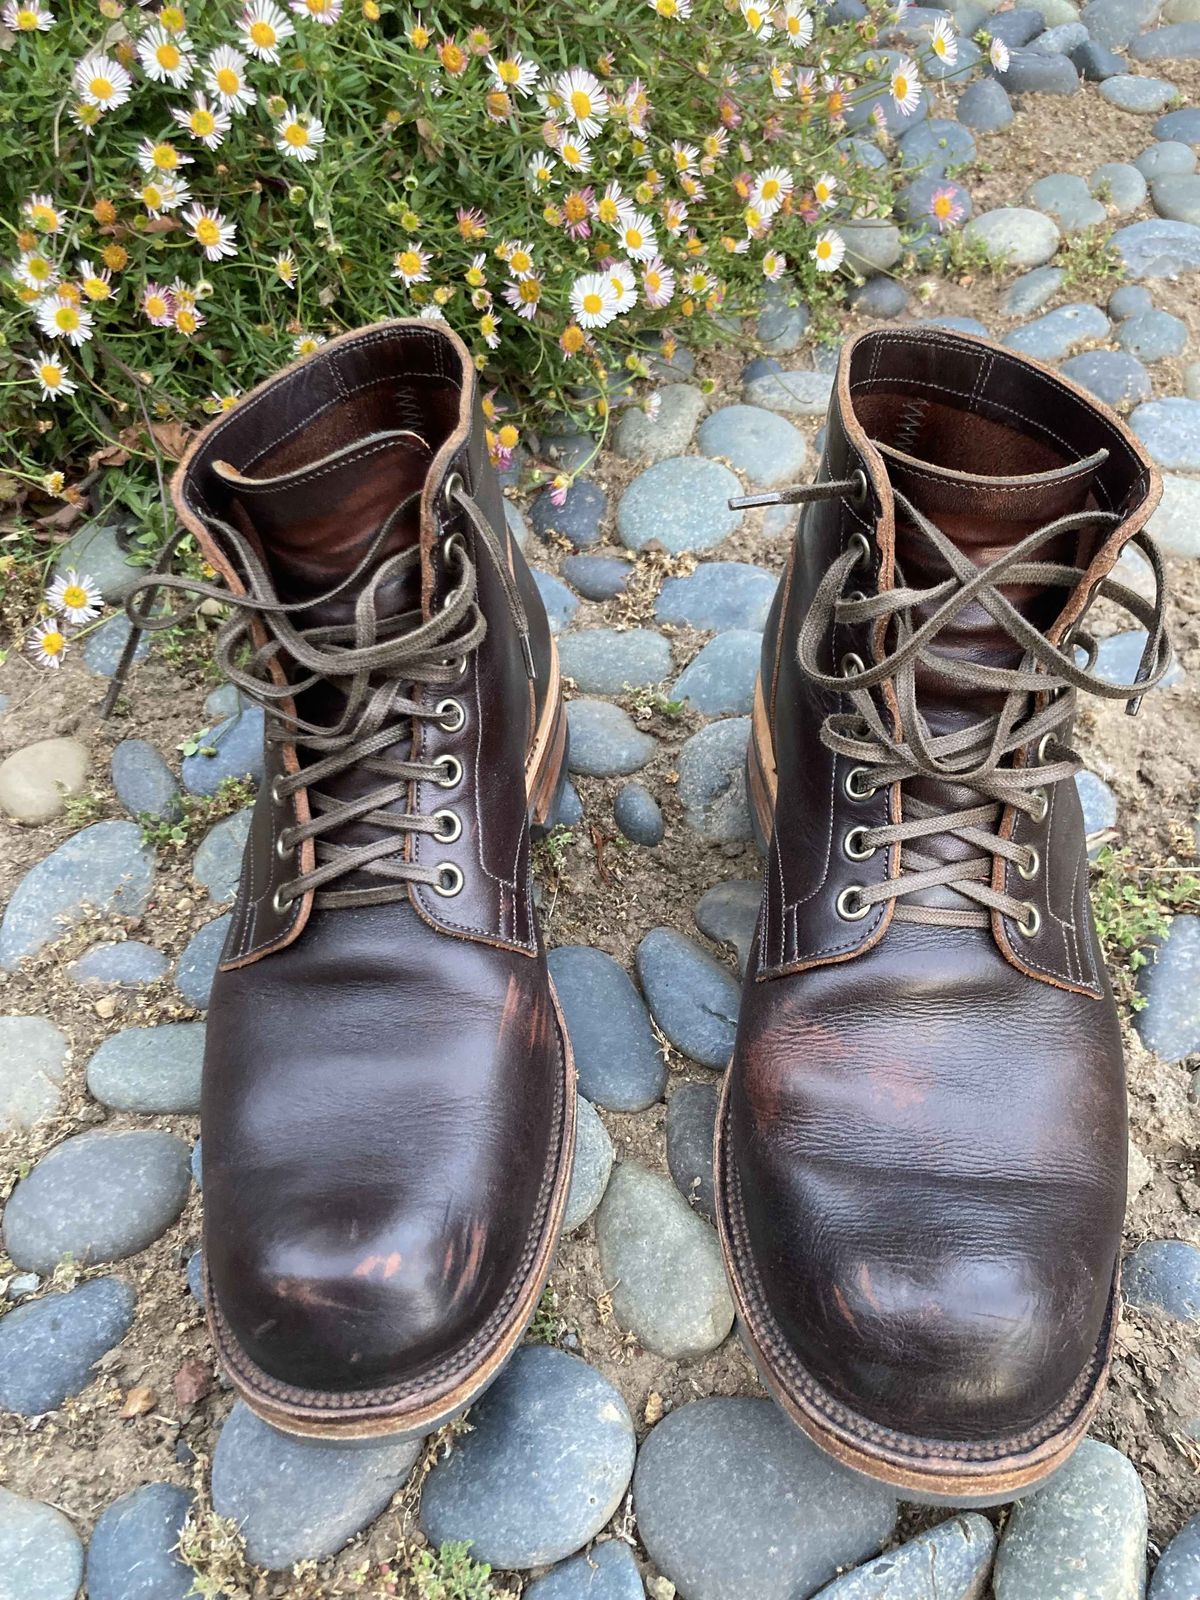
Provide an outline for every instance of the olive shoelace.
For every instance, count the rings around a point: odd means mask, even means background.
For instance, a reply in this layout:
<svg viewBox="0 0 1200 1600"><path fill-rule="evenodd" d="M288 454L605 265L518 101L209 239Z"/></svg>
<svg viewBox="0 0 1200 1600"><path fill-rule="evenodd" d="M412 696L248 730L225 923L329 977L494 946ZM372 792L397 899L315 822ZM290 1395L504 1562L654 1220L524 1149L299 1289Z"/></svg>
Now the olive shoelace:
<svg viewBox="0 0 1200 1600"><path fill-rule="evenodd" d="M1154 542L1141 530L1128 541L1145 555L1156 581L1152 602L1110 576L1100 581L1095 594L1118 602L1146 628L1147 638L1134 683L1114 684L1093 672L1098 643L1076 623L1056 646L999 591L1005 585L1074 591L1085 575L1080 567L1035 558L1040 548L1063 533L1116 526L1117 514L1094 509L1062 516L1035 530L987 565L980 568L902 494L894 493L898 510L945 563L949 576L928 588L907 587L898 569L893 588L869 596L845 587L871 553L865 534L857 533L821 579L799 633L798 658L805 675L824 689L846 695L854 710L826 716L819 733L825 747L855 763L845 778L848 796L859 800L893 784L924 777L975 791L979 803L947 810L905 793L902 822L849 830L846 853L862 861L893 845L901 846L899 870L882 882L845 889L837 907L846 920L859 920L883 902L895 902L895 918L943 926L987 926L993 910L1013 919L1027 938L1037 934L1041 916L1033 903L992 887L993 861L999 856L1029 882L1042 870L1037 848L1003 837L998 830L1006 807L1041 821L1049 811L1049 789L1079 772L1084 764L1057 736L1074 718L1078 690L1119 701L1133 714L1144 690L1161 680L1172 659L1164 625L1163 567ZM939 635L970 605L980 605L1022 652L1019 666L1000 667L939 653L934 647ZM948 733L933 733L918 703L918 676L936 676L968 703L976 692L1005 695L998 709ZM834 627L881 624L889 649L868 667L856 653L842 656L838 673L825 672L818 659ZM845 496L865 499L866 479L856 476L784 492L774 503L794 503ZM940 887L950 888L980 908L903 904L905 897ZM953 834L971 853L947 862L922 851L920 841ZM896 723L882 713L873 691L890 684ZM1012 761L1031 744L1037 750L1034 762ZM1074 658L1077 647L1087 656L1082 667ZM919 607L926 620L913 624Z"/></svg>
<svg viewBox="0 0 1200 1600"><path fill-rule="evenodd" d="M245 592L164 571L186 529L181 527L160 556L159 569L141 579L125 604L134 628L104 710L111 709L140 633L175 625L208 598L232 609L218 630L214 658L230 682L266 713L266 741L304 751L299 771L275 777L271 795L280 804L306 789L311 819L280 831L275 845L282 856L314 841L316 865L276 888L277 910L312 890L319 908L377 904L407 898L409 883L425 884L446 897L460 892L463 873L453 862L427 866L408 859L409 836L425 834L447 844L460 836L461 820L449 805L426 815L407 810L411 784L425 782L453 792L463 780L462 762L448 753L429 761L402 759L392 750L421 719L453 733L465 724L465 708L453 695L434 696L460 683L488 628L477 597L477 574L464 540L454 532L443 540L444 562L456 569L440 608L424 621L419 611L380 615L379 594L421 565L418 544L378 559L398 520L420 499L413 493L389 515L352 571L332 588L299 602L280 601L270 575L252 543L228 522L212 519L239 565ZM444 498L464 511L499 577L532 679L535 675L527 617L501 541L456 474L449 481ZM327 682L344 697L340 716L333 726L307 721L293 709L304 693ZM334 798L319 786L356 767L380 780L358 798ZM303 627L301 615L353 594L353 620ZM383 835L359 844L338 843L331 834L355 821L379 830ZM183 613L153 614L161 590L185 593L192 602ZM337 881L361 871L379 883L332 888ZM283 666L282 685L271 670ZM417 690L434 691L418 700Z"/></svg>

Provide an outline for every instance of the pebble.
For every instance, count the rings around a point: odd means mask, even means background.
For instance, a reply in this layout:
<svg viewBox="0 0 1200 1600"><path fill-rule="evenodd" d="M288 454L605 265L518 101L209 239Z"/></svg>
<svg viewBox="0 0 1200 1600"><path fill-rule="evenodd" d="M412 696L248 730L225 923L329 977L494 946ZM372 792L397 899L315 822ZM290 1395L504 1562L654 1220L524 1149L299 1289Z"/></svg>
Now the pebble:
<svg viewBox="0 0 1200 1600"><path fill-rule="evenodd" d="M794 284L782 282L767 284L763 299L764 303L756 324L756 336L760 344L767 350L781 353L793 350L800 344L811 320L808 306L798 300Z"/></svg>
<svg viewBox="0 0 1200 1600"><path fill-rule="evenodd" d="M661 809L653 795L640 783L632 782L622 786L614 800L614 818L622 833L633 842L648 847L655 847L663 841L665 826Z"/></svg>
<svg viewBox="0 0 1200 1600"><path fill-rule="evenodd" d="M1192 558L1200 556L1200 481L1168 473L1163 475L1163 497L1149 524L1149 530L1163 550L1173 554Z"/></svg>
<svg viewBox="0 0 1200 1600"><path fill-rule="evenodd" d="M1092 670L1105 682L1133 684L1147 636L1144 630L1132 629L1108 636L1100 641ZM1158 687L1165 688L1179 680L1183 673L1174 657Z"/></svg>
<svg viewBox="0 0 1200 1600"><path fill-rule="evenodd" d="M570 740L569 763L571 772L591 776L625 775L640 770L654 757L658 742L650 735L639 729L623 709L606 701L585 698L569 701L567 709Z"/></svg>
<svg viewBox="0 0 1200 1600"><path fill-rule="evenodd" d="M1093 82L1103 82L1109 77L1126 74L1127 64L1125 59L1097 41L1090 38L1070 53L1070 58L1084 79Z"/></svg>
<svg viewBox="0 0 1200 1600"><path fill-rule="evenodd" d="M1118 287L1110 297L1107 308L1110 316L1116 321L1124 321L1141 315L1154 309L1152 298L1148 290L1139 285L1129 284Z"/></svg>
<svg viewBox="0 0 1200 1600"><path fill-rule="evenodd" d="M1186 106L1167 113L1156 121L1152 128L1154 139L1175 141L1195 148L1200 145L1200 107Z"/></svg>
<svg viewBox="0 0 1200 1600"><path fill-rule="evenodd" d="M1090 771L1084 770L1076 775L1075 781L1083 815L1085 835L1089 841L1112 830L1116 825L1118 813L1116 796L1110 787Z"/></svg>
<svg viewBox="0 0 1200 1600"><path fill-rule="evenodd" d="M935 315L918 320L925 326L960 332L982 338L990 337L989 331L985 325L976 318L955 316L941 316Z"/></svg>
<svg viewBox="0 0 1200 1600"><path fill-rule="evenodd" d="M896 196L897 213L908 222L923 224L927 233L937 240L941 237L932 218L932 204L935 193L949 193L952 202L958 207L961 220L972 216L973 207L969 191L961 185L943 176L924 176L915 179L899 190Z"/></svg>
<svg viewBox="0 0 1200 1600"><path fill-rule="evenodd" d="M919 170L928 176L944 176L948 171L968 166L975 161L977 152L974 137L959 123L941 118L930 118L902 136L898 143L903 168Z"/></svg>
<svg viewBox="0 0 1200 1600"><path fill-rule="evenodd" d="M560 786L548 826L573 828L582 822L584 814L582 802L575 786L568 781L563 781Z"/></svg>
<svg viewBox="0 0 1200 1600"><path fill-rule="evenodd" d="M1134 223L1114 233L1110 242L1117 252L1127 275L1137 279L1173 277L1183 273L1200 271L1200 227L1189 223L1155 218Z"/></svg>
<svg viewBox="0 0 1200 1600"><path fill-rule="evenodd" d="M1010 98L1002 85L994 79L984 77L971 82L959 97L956 109L958 120L967 127L979 132L997 131L1012 123L1014 113Z"/></svg>
<svg viewBox="0 0 1200 1600"><path fill-rule="evenodd" d="M1177 395L1144 403L1132 414L1131 425L1157 463L1169 469L1194 472L1200 471L1200 402Z"/></svg>
<svg viewBox="0 0 1200 1600"><path fill-rule="evenodd" d="M716 885L705 893L696 907L694 915L697 927L713 941L730 947L736 954L739 973L744 976L753 940L762 894L761 883L749 880L729 880Z"/></svg>
<svg viewBox="0 0 1200 1600"><path fill-rule="evenodd" d="M1079 74L1073 62L1064 55L1044 55L1033 49L1012 50L1007 71L998 75L1009 94L1033 93L1068 96L1077 93L1080 87Z"/></svg>
<svg viewBox="0 0 1200 1600"><path fill-rule="evenodd" d="M1002 309L1005 315L1014 317L1029 316L1040 310L1057 293L1066 275L1062 269L1049 266L1043 266L1030 271L1017 278L1009 287L1002 298Z"/></svg>
<svg viewBox="0 0 1200 1600"><path fill-rule="evenodd" d="M1200 59L1200 21L1186 21L1154 29L1133 38L1128 47L1130 56L1139 61L1180 61ZM1173 85L1168 85L1172 92L1164 104L1177 97L1179 92Z"/></svg>
<svg viewBox="0 0 1200 1600"><path fill-rule="evenodd" d="M1183 385L1185 395L1189 398L1200 400L1200 362L1193 361L1185 365L1183 373Z"/></svg>
<svg viewBox="0 0 1200 1600"><path fill-rule="evenodd" d="M1057 361L1070 354L1082 344L1107 337L1110 327L1109 319L1097 307L1087 304L1068 304L1046 313L1033 322L1005 333L1001 342L1007 347L1044 361Z"/></svg>
<svg viewBox="0 0 1200 1600"><path fill-rule="evenodd" d="M96 675L111 678L115 674L131 630L131 624L123 612L105 620L84 636L80 645L81 656L87 669ZM143 632L140 636L133 655L133 661L140 664L150 653L153 641L151 634Z"/></svg>
<svg viewBox="0 0 1200 1600"><path fill-rule="evenodd" d="M575 431L567 414L559 414L557 418L550 418L547 429L540 437L541 449L547 459L567 472L576 472L587 466L595 457L597 441L590 433Z"/></svg>
<svg viewBox="0 0 1200 1600"><path fill-rule="evenodd" d="M146 816L153 821L175 821L181 813L178 784L166 762L153 744L141 739L126 739L116 746L112 753L111 772L113 786L123 806L136 821Z"/></svg>
<svg viewBox="0 0 1200 1600"><path fill-rule="evenodd" d="M1195 225L1200 223L1200 174L1181 174L1156 179L1151 187L1154 208L1162 218Z"/></svg>
<svg viewBox="0 0 1200 1600"><path fill-rule="evenodd" d="M0 809L15 821L34 825L51 820L63 813L66 797L80 793L86 780L89 763L88 751L81 742L70 738L50 738L37 741L14 752L0 762Z"/></svg>
<svg viewBox="0 0 1200 1600"><path fill-rule="evenodd" d="M1155 961L1146 965L1139 974L1138 987L1147 1000L1145 1007L1134 1013L1134 1024L1144 1044L1166 1062L1180 1061L1200 1049L1200 916L1185 914L1175 916Z"/></svg>
<svg viewBox="0 0 1200 1600"><path fill-rule="evenodd" d="M669 356L664 351L666 336L652 331L640 336L639 343L648 351L647 362L651 375L660 379L683 379L691 376L695 368L695 354L685 346L674 343L673 353Z"/></svg>
<svg viewBox="0 0 1200 1600"><path fill-rule="evenodd" d="M653 416L639 407L631 407L624 411L615 429L614 448L617 456L648 466L683 453L689 446L706 403L703 393L696 387L686 384L670 384L656 391L660 404Z"/></svg>
<svg viewBox="0 0 1200 1600"><path fill-rule="evenodd" d="M574 550L588 548L602 541L601 526L607 511L607 497L599 485L587 479L580 478L571 483L561 504L554 504L552 489L546 488L533 500L530 517L534 528L543 539L551 539L556 535L567 540Z"/></svg>
<svg viewBox="0 0 1200 1600"><path fill-rule="evenodd" d="M726 1600L753 1596L755 1600L793 1600L813 1595L841 1571L875 1554L893 1532L898 1512L889 1490L834 1463L785 1418L770 1400L755 1398L704 1398L679 1407L656 1426L642 1444L634 1481L634 1504L640 1537L657 1569L689 1600Z"/></svg>
<svg viewBox="0 0 1200 1600"><path fill-rule="evenodd" d="M57 1409L65 1399L78 1393L92 1381L94 1364L125 1337L133 1321L137 1299L132 1288L115 1278L96 1278L70 1290L27 1302L8 1312L0 1321L0 1406L24 1416L35 1416Z"/></svg>
<svg viewBox="0 0 1200 1600"><path fill-rule="evenodd" d="M846 261L857 271L864 274L886 272L898 262L903 252L902 236L898 227L890 222L861 221L857 222L840 222L838 229L846 246Z"/></svg>
<svg viewBox="0 0 1200 1600"><path fill-rule="evenodd" d="M589 946L567 945L549 951L548 964L572 1043L580 1094L608 1110L626 1112L641 1111L662 1098L667 1076L666 1065L645 1005L626 970L607 953Z"/></svg>
<svg viewBox="0 0 1200 1600"><path fill-rule="evenodd" d="M900 316L909 305L909 294L904 285L894 278L880 274L869 278L850 292L850 302L858 312L870 317L887 320Z"/></svg>
<svg viewBox="0 0 1200 1600"><path fill-rule="evenodd" d="M145 569L129 564L125 550L119 541L117 528L110 524L92 523L79 530L59 550L53 576L65 575L70 568L92 579L107 604L116 605L124 601L140 578L145 575Z"/></svg>
<svg viewBox="0 0 1200 1600"><path fill-rule="evenodd" d="M688 576L667 578L662 585L655 609L655 619L661 623L679 624L705 631L720 632L729 629L761 630L764 626L777 588L777 579L760 567L740 562L710 562L699 566Z"/></svg>
<svg viewBox="0 0 1200 1600"><path fill-rule="evenodd" d="M1197 156L1187 143L1163 138L1161 142L1154 143L1134 159L1134 164L1145 178L1152 180L1157 178L1194 173L1197 166Z"/></svg>
<svg viewBox="0 0 1200 1600"><path fill-rule="evenodd" d="M727 461L752 488L773 487L795 481L802 474L807 454L805 437L785 418L757 405L729 405L712 412L701 425L697 438L698 449L706 456Z"/></svg>
<svg viewBox="0 0 1200 1600"><path fill-rule="evenodd" d="M1068 55L1090 38L1087 26L1077 21L1072 21L1051 27L1031 41L1030 48L1036 53L1048 55Z"/></svg>
<svg viewBox="0 0 1200 1600"><path fill-rule="evenodd" d="M1151 310L1125 321L1117 331L1116 338L1122 349L1145 362L1153 362L1182 354L1188 342L1188 326L1180 319L1162 310Z"/></svg>
<svg viewBox="0 0 1200 1600"><path fill-rule="evenodd" d="M1150 398L1153 392L1150 375L1141 362L1127 352L1099 349L1082 353L1063 363L1062 370L1064 376L1086 389L1112 408L1123 411Z"/></svg>
<svg viewBox="0 0 1200 1600"><path fill-rule="evenodd" d="M615 1167L595 1222L601 1277L610 1290L617 1325L634 1336L644 1349L670 1360L691 1360L714 1350L728 1337L735 1315L715 1229L695 1214L669 1178L626 1160Z"/></svg>
<svg viewBox="0 0 1200 1600"><path fill-rule="evenodd" d="M746 381L743 393L747 403L790 415L803 416L824 416L828 408L834 380L830 374L811 370L794 370L767 372Z"/></svg>
<svg viewBox="0 0 1200 1600"><path fill-rule="evenodd" d="M1155 1569L1148 1594L1148 1600L1193 1600L1200 1592L1200 1513L1192 1517L1166 1547Z"/></svg>
<svg viewBox="0 0 1200 1600"><path fill-rule="evenodd" d="M234 1519L245 1539L248 1560L276 1572L303 1560L318 1560L336 1553L361 1529L381 1514L408 1476L420 1452L421 1440L404 1438L366 1444L355 1441L344 1443L288 1435L269 1426L238 1400L221 1430L212 1461L212 1503L218 1515Z"/></svg>
<svg viewBox="0 0 1200 1600"><path fill-rule="evenodd" d="M1101 97L1118 108L1127 112L1142 114L1155 114L1161 112L1175 100L1178 92L1173 85L1165 80L1122 74L1107 79L1098 86Z"/></svg>
<svg viewBox="0 0 1200 1600"><path fill-rule="evenodd" d="M186 1271L188 1289L196 1303L203 1308L206 1304L206 1295L204 1275L203 1256L201 1250L196 1250L189 1258Z"/></svg>
<svg viewBox="0 0 1200 1600"><path fill-rule="evenodd" d="M31 1128L58 1110L69 1051L68 1039L50 1019L38 1016L0 1016L0 1131Z"/></svg>
<svg viewBox="0 0 1200 1600"><path fill-rule="evenodd" d="M178 1557L175 1548L194 1496L187 1490L168 1482L147 1483L125 1494L105 1508L96 1523L88 1549L87 1570L89 1600L185 1600L194 1592L195 1572Z"/></svg>
<svg viewBox="0 0 1200 1600"><path fill-rule="evenodd" d="M190 1183L188 1147L174 1135L158 1130L118 1131L99 1128L70 1137L43 1156L13 1190L4 1215L4 1239L7 1252L18 1267L50 1274L68 1254L77 1263L90 1265L124 1259L151 1244L176 1220L184 1204Z"/></svg>
<svg viewBox="0 0 1200 1600"><path fill-rule="evenodd" d="M535 567L530 571L546 612L551 633L558 634L569 625L578 609L578 599L560 579Z"/></svg>
<svg viewBox="0 0 1200 1600"><path fill-rule="evenodd" d="M523 1600L645 1600L645 1591L636 1561L628 1545L618 1538L605 1541L561 1564L525 1589Z"/></svg>
<svg viewBox="0 0 1200 1600"><path fill-rule="evenodd" d="M1079 1600L1133 1600L1144 1591L1147 1531L1146 1498L1136 1471L1125 1455L1097 1440L1087 1437L1060 1471L1035 1494L1015 1502L1001 1539L993 1577L995 1600Z"/></svg>
<svg viewBox="0 0 1200 1600"><path fill-rule="evenodd" d="M150 1027L127 1028L105 1039L90 1060L87 1070L87 1088L98 1102L117 1110L147 1113L191 1113L199 1111L205 1028L199 1022L169 1022Z"/></svg>
<svg viewBox="0 0 1200 1600"><path fill-rule="evenodd" d="M256 785L261 783L263 775L263 748L264 714L261 707L251 705L212 728L201 741L201 750L182 759L182 785L192 794L212 796L226 778L248 779Z"/></svg>
<svg viewBox="0 0 1200 1600"><path fill-rule="evenodd" d="M576 1140L572 1175L564 1212L563 1231L568 1234L579 1228L592 1214L604 1196L614 1161L614 1151L611 1139L599 1115L590 1101L577 1094L576 1107Z"/></svg>
<svg viewBox="0 0 1200 1600"><path fill-rule="evenodd" d="M638 977L654 1020L668 1040L685 1055L707 1067L722 1069L728 1064L735 1042L740 996L739 985L730 970L686 936L673 929L659 927L648 932L638 946L635 959Z"/></svg>
<svg viewBox="0 0 1200 1600"><path fill-rule="evenodd" d="M227 913L200 928L192 937L179 958L174 984L183 998L191 1005L201 1010L206 1009L233 914Z"/></svg>
<svg viewBox="0 0 1200 1600"><path fill-rule="evenodd" d="M85 828L65 841L24 875L11 897L0 927L0 970L11 970L18 962L62 936L65 927L79 921L88 907L102 915L140 916L149 901L155 863L154 851L142 841L140 829L130 821L102 821Z"/></svg>
<svg viewBox="0 0 1200 1600"><path fill-rule="evenodd" d="M1087 183L1079 176L1055 174L1036 181L1029 188L1027 198L1032 206L1054 218L1065 235L1073 235L1102 224L1107 216L1105 208L1092 194Z"/></svg>
<svg viewBox="0 0 1200 1600"><path fill-rule="evenodd" d="M505 498L504 503L504 511L507 528L514 544L523 552L526 548L531 531L528 520L519 506L513 500ZM231 706L226 714L230 714L235 707ZM593 442L589 439L589 446Z"/></svg>
<svg viewBox="0 0 1200 1600"><path fill-rule="evenodd" d="M577 1552L606 1525L624 1496L632 1474L635 1454L634 1426L622 1394L594 1368L561 1350L528 1344L517 1351L512 1362L471 1413L472 1430L458 1439L452 1452L434 1466L425 1482L420 1509L421 1527L433 1544L469 1540L473 1558L499 1567L521 1570L561 1560Z"/></svg>
<svg viewBox="0 0 1200 1600"><path fill-rule="evenodd" d="M561 571L564 577L585 598L598 603L615 597L624 591L635 569L632 563L621 558L589 555L571 555L562 562Z"/></svg>
<svg viewBox="0 0 1200 1600"><path fill-rule="evenodd" d="M204 715L214 722L226 719L234 715L244 703L237 686L229 682L224 682L209 692L204 701ZM512 503L505 501L506 506Z"/></svg>
<svg viewBox="0 0 1200 1600"><path fill-rule="evenodd" d="M1136 166L1122 162L1110 162L1097 167L1089 177L1089 189L1096 198L1103 202L1108 212L1119 218L1135 212L1145 201L1147 196L1147 181Z"/></svg>
<svg viewBox="0 0 1200 1600"><path fill-rule="evenodd" d="M67 968L67 974L75 983L134 988L155 982L166 974L169 964L166 956L152 946L136 940L98 943Z"/></svg>
<svg viewBox="0 0 1200 1600"><path fill-rule="evenodd" d="M1200 1322L1200 1248L1193 1244L1175 1239L1144 1241L1125 1261L1122 1271L1122 1291L1129 1304L1139 1310L1159 1311L1178 1321L1195 1324Z"/></svg>
<svg viewBox="0 0 1200 1600"><path fill-rule="evenodd" d="M720 543L740 525L743 513L729 510L728 500L743 493L740 482L729 468L703 457L677 456L659 462L640 473L625 490L618 507L617 526L622 541L629 549L640 550L655 542L671 554L708 549Z"/></svg>
<svg viewBox="0 0 1200 1600"><path fill-rule="evenodd" d="M1012 268L1027 269L1047 263L1057 250L1061 235L1055 222L1041 212L1024 207L1002 207L981 214L965 225L964 234L968 240L982 244L992 258Z"/></svg>
<svg viewBox="0 0 1200 1600"><path fill-rule="evenodd" d="M75 1600L83 1575L83 1547L69 1520L58 1510L44 1503L18 1495L0 1485L0 1600Z"/></svg>
<svg viewBox="0 0 1200 1600"><path fill-rule="evenodd" d="M821 1600L981 1600L987 1591L988 1577L997 1540L991 1523L980 1514L964 1512L841 1577L821 1591Z"/></svg>
<svg viewBox="0 0 1200 1600"><path fill-rule="evenodd" d="M1020 7L1009 11L997 10L988 19L984 26L991 37L999 39L1011 50L1021 48L1030 43L1045 27L1044 17L1040 9L1031 7Z"/></svg>
<svg viewBox="0 0 1200 1600"><path fill-rule="evenodd" d="M683 701L707 716L717 716L729 713L747 713L752 709L755 684L762 654L762 634L740 629L730 629L719 634L703 647L674 683L671 698Z"/></svg>
<svg viewBox="0 0 1200 1600"><path fill-rule="evenodd" d="M683 808L685 822L709 843L735 843L752 839L752 829L746 790L745 761L750 719L730 717L710 724L688 738L678 755L678 798Z"/></svg>
<svg viewBox="0 0 1200 1600"><path fill-rule="evenodd" d="M623 629L595 628L568 634L559 642L560 669L585 693L616 694L627 688L658 684L668 677L672 664L670 645L658 631L642 628Z"/></svg>
<svg viewBox="0 0 1200 1600"><path fill-rule="evenodd" d="M668 1101L666 1123L666 1154L669 1171L678 1190L700 1215L712 1222L715 1218L713 1141L720 1093L714 1085L685 1081L678 1086Z"/></svg>
<svg viewBox="0 0 1200 1600"><path fill-rule="evenodd" d="M222 820L212 827L198 846L193 862L192 875L207 891L212 900L218 902L229 900L235 896L240 878L242 861L251 826L252 808L245 808Z"/></svg>
<svg viewBox="0 0 1200 1600"><path fill-rule="evenodd" d="M1130 41L1155 14L1159 0L1104 0L1093 0L1081 10L1081 20L1088 28L1090 37L1109 48L1116 50L1124 49Z"/></svg>

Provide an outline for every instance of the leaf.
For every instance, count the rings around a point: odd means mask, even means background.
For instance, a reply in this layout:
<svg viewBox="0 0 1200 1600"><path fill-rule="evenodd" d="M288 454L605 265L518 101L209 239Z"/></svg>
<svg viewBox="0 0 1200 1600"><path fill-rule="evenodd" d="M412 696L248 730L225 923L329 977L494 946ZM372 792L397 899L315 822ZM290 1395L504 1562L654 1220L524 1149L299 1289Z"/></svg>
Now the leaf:
<svg viewBox="0 0 1200 1600"><path fill-rule="evenodd" d="M119 1415L123 1419L130 1419L148 1414L155 1406L157 1399L155 1392L147 1386L135 1386L128 1391Z"/></svg>
<svg viewBox="0 0 1200 1600"><path fill-rule="evenodd" d="M191 1358L183 1363L175 1375L173 1382L175 1397L181 1407L195 1405L209 1393L212 1385L211 1373L206 1363L198 1358Z"/></svg>
<svg viewBox="0 0 1200 1600"><path fill-rule="evenodd" d="M184 454L192 432L177 420L164 423L153 423L150 430L155 441L168 459L178 461Z"/></svg>

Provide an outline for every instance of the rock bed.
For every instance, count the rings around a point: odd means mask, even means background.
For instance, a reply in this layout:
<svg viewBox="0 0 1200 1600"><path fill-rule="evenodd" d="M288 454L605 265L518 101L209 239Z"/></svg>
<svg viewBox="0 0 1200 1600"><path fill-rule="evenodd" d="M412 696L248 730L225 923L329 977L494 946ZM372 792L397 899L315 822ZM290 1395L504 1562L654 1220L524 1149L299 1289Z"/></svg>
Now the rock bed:
<svg viewBox="0 0 1200 1600"><path fill-rule="evenodd" d="M1018 1600L1131 1600L1141 1593L1153 1530L1151 1600L1200 1594L1200 1526L1191 1479L1200 1451L1200 1256L1195 1179L1187 1156L1188 1058L1200 1053L1200 917L1180 916L1140 985L1144 1003L1128 1036L1134 1111L1126 1323L1112 1388L1091 1438L1052 1484L1002 1518L917 1510L829 1463L764 1398L736 1336L712 1221L711 1129L759 895L742 766L759 641L792 519L728 511L728 495L801 477L814 467L833 365L807 341L808 312L777 293L758 323L759 353L706 384L688 351L658 364L657 410L623 409L604 453L557 507L544 492L510 501L510 517L537 571L571 684L572 783L538 873L551 962L580 1069L579 1143L564 1242L533 1337L461 1429L426 1450L416 1439L360 1450L284 1438L260 1422L216 1382L199 1321L197 1100L205 1007L249 822L244 808L215 822L183 853L144 837L142 818L170 826L229 777L259 779L261 717L225 685L203 700L145 650L156 694L174 684L192 740L179 740L138 684L113 747L99 747L88 720L125 635L119 616L95 631L64 674L89 716L10 663L0 718L0 810L18 822L0 941L0 1124L15 1155L4 1221L0 1306L0 1597L71 1600L84 1577L92 1597L181 1597L193 1578L174 1550L188 1515L211 1542L188 1546L214 1572L211 1533L232 1518L251 1564L283 1575L298 1562L328 1563L313 1574L262 1579L270 1595L363 1593L356 1573L405 1569L397 1552L458 1540L542 1599L881 1597ZM1080 792L1092 847L1133 833L1179 851L1194 805L1196 616L1200 475L1200 373L1173 280L1200 270L1199 112L1174 104L1174 64L1200 55L1190 0L1049 1L987 19L1013 60L902 134L900 216L932 265L941 247L918 228L929 179L951 177L969 214L977 140L1043 95L1091 94L1146 124L1146 146L1133 159L1034 178L1017 203L976 207L965 236L1008 260L1003 298L982 315L933 315L1048 361L1123 411L1168 476L1155 527L1180 591L1175 678L1131 726L1103 707L1086 721ZM887 275L904 245L891 224L852 234L851 252L871 270L853 300L864 317L910 316L909 290ZM1063 241L1100 222L1112 227L1124 278L1100 303L1064 292ZM117 603L131 582L116 529L89 527L64 551ZM1101 670L1126 673L1140 636L1102 628ZM62 808L92 790L102 793L103 818L72 828ZM546 456L581 461L591 447L569 438L542 441ZM965 36L986 20L982 6L963 0L954 15ZM937 14L913 11L902 26L919 31Z"/></svg>

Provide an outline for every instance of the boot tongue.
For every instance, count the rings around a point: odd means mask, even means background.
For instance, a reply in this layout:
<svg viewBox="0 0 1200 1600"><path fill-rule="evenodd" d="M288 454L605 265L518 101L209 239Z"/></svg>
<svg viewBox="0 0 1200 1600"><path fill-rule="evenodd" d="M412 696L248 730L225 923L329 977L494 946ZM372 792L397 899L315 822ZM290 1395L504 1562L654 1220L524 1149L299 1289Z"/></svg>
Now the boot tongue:
<svg viewBox="0 0 1200 1600"><path fill-rule="evenodd" d="M1039 527L1089 507L1098 463L1092 461L1026 477L989 478L931 465L881 445L892 485L980 568L988 566ZM980 604L972 603L938 633L932 647L939 656L1003 667L1018 667L1023 651ZM917 704L933 734L946 733L980 720L1003 705L1004 693L957 688L945 679L917 669ZM931 587L945 580L951 571L937 549L896 506L896 581L912 588ZM1035 627L1047 632L1065 606L1069 595L1061 587L1000 585L1000 591ZM975 790L919 775L904 785L907 793L943 811L979 804ZM1068 530L1039 546L1029 559L1087 567L1093 535L1086 529ZM941 862L973 855L971 848L947 833L920 839L917 852ZM944 886L904 897L908 903L976 909L975 903ZM918 628L935 606L914 606L911 621Z"/></svg>

